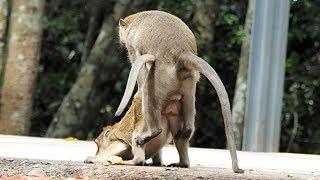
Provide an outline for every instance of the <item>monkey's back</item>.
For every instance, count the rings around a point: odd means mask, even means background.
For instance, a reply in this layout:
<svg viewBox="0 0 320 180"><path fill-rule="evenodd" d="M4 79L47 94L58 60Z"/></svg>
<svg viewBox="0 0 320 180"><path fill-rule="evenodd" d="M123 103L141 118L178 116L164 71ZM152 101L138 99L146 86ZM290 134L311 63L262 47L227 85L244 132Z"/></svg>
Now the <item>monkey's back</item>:
<svg viewBox="0 0 320 180"><path fill-rule="evenodd" d="M172 62L177 60L179 55L184 52L191 52L195 54L197 53L197 50L195 38L192 32L188 27L182 20L175 16L165 12L159 11L146 11L135 14L134 19L128 28L130 28L128 38L132 40L132 46L140 51L141 54L146 54L146 53L154 55L158 59Z"/></svg>

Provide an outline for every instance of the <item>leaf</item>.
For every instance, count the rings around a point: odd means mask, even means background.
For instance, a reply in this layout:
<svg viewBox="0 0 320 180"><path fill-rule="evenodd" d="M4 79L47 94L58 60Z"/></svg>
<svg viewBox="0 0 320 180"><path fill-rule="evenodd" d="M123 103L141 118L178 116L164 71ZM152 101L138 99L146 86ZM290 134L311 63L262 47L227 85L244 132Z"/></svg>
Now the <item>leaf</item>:
<svg viewBox="0 0 320 180"><path fill-rule="evenodd" d="M73 137L67 137L69 138L65 138L64 140L70 142L79 141L77 138Z"/></svg>

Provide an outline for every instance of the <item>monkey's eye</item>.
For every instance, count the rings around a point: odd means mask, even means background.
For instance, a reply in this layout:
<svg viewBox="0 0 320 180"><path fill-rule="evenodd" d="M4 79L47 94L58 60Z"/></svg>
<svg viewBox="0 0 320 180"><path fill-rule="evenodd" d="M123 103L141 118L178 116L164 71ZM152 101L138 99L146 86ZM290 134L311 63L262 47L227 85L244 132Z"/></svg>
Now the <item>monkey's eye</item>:
<svg viewBox="0 0 320 180"><path fill-rule="evenodd" d="M107 137L108 137L109 133L110 130L106 130L104 133L104 136Z"/></svg>
<svg viewBox="0 0 320 180"><path fill-rule="evenodd" d="M120 19L119 22L119 26L122 27L126 27L127 26L126 22L122 19Z"/></svg>

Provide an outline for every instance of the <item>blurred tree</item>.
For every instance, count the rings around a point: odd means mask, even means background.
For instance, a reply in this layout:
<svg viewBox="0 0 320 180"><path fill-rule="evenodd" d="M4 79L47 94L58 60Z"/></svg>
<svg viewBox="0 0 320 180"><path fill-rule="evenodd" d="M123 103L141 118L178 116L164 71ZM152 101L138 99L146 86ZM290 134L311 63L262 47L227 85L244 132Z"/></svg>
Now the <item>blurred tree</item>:
<svg viewBox="0 0 320 180"><path fill-rule="evenodd" d="M248 64L249 58L250 47L251 37L252 21L253 15L254 1L256 0L249 0L248 2L244 31L244 36L242 41L241 52L239 62L239 68L238 68L236 84L235 88L235 92L233 100L232 113L233 129L235 134L235 138L237 149L241 150L242 146L243 133L244 117L246 101L247 85Z"/></svg>
<svg viewBox="0 0 320 180"><path fill-rule="evenodd" d="M8 58L5 66L4 79L2 90L0 114L0 132L7 134L22 134L27 135L30 127L30 121L32 110L33 91L37 73L38 61L40 53L40 47L42 30L41 21L45 1L41 0L26 1L24 0L16 0L12 2L12 11L10 19L10 27L8 47Z"/></svg>
<svg viewBox="0 0 320 180"><path fill-rule="evenodd" d="M92 48L99 33L105 13L104 13L107 7L105 2L100 0L94 0L89 4L90 8L89 6L91 16L89 20L89 24L87 32L86 39L84 46L84 48L81 59L82 62L86 61Z"/></svg>
<svg viewBox="0 0 320 180"><path fill-rule="evenodd" d="M109 52L113 49L115 30L117 26L117 19L120 19L124 15L124 11L128 8L129 0L123 0L121 1L117 1L115 5L111 4L108 8L113 14L106 17L103 22L101 30L90 53L87 60L84 61L76 81L69 92L64 99L53 119L47 131L46 136L49 137L65 137L72 136L80 138L85 138L87 135L91 125L92 128L92 123L96 118L104 100L108 90L115 83L114 81L115 77L111 78L110 76L114 76L118 73L104 73L111 69L116 70L121 70L121 64L118 60L118 55L114 52ZM92 38L91 36L87 38Z"/></svg>
<svg viewBox="0 0 320 180"><path fill-rule="evenodd" d="M213 47L214 41L213 43L214 36L214 32L216 17L218 13L219 2L216 0L205 0L203 1L196 1L195 3L195 7L193 21L196 25L196 29L197 41L198 46L202 47L203 46L204 51L209 54L213 54Z"/></svg>
<svg viewBox="0 0 320 180"><path fill-rule="evenodd" d="M6 0L0 0L0 77L2 77L3 65L4 67L5 61L5 57L6 51L5 49L6 45L7 34L8 12L9 14L8 7L8 1Z"/></svg>
<svg viewBox="0 0 320 180"><path fill-rule="evenodd" d="M90 9L88 5L91 1L83 0L72 1L58 0L46 0L43 22L43 33L40 62L39 61L37 85L34 97L34 106L32 118L32 125L30 135L35 136L44 136L50 123L58 109L64 97L68 92L77 78L81 65L81 58L84 47L84 43L86 38L86 34L88 27Z"/></svg>

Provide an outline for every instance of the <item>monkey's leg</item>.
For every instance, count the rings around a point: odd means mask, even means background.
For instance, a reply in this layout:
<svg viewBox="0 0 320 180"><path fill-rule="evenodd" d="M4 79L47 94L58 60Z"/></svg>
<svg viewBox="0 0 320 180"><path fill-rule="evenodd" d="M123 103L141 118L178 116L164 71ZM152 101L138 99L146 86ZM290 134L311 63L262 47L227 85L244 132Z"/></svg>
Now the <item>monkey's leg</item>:
<svg viewBox="0 0 320 180"><path fill-rule="evenodd" d="M175 138L180 139L190 139L195 128L194 125L196 112L195 105L195 103L196 83L194 82L191 79L185 80L182 85L182 92L183 96L182 105L182 109L183 129L179 130L175 137Z"/></svg>
<svg viewBox="0 0 320 180"><path fill-rule="evenodd" d="M184 124L182 117L180 115L175 117L177 117L177 118L170 120L170 130L174 139L173 139L179 155L179 161L180 162L171 164L168 166L181 167L189 167L189 158L188 154L189 138L187 138L184 136L179 135L179 134L183 128Z"/></svg>
<svg viewBox="0 0 320 180"><path fill-rule="evenodd" d="M161 154L162 156L162 150L160 149L152 158L152 164L150 165L157 166L162 166L163 164L162 163L162 159Z"/></svg>
<svg viewBox="0 0 320 180"><path fill-rule="evenodd" d="M189 158L188 154L189 140L190 139L174 139L174 142L176 147L178 151L179 157L179 161L180 162L171 164L168 166L179 167L184 167L186 168L190 166Z"/></svg>
<svg viewBox="0 0 320 180"><path fill-rule="evenodd" d="M136 137L134 137L135 140L138 145L143 145L148 142L152 139L159 135L162 131L160 124L161 116L161 105L157 102L161 102L160 101L155 99L155 65L152 65L148 73L147 78L143 86L142 91L142 107L143 123L143 127Z"/></svg>
<svg viewBox="0 0 320 180"><path fill-rule="evenodd" d="M188 153L189 141L195 128L194 129L195 116L196 112L195 107L195 101L196 83L193 82L192 79L188 79L184 81L182 85L181 92L183 96L182 101L182 117L180 117L177 123L175 129L171 124L171 128L173 132L174 142L179 154L179 163L169 165L172 166L184 167L188 167L190 166ZM180 124L178 123L182 123L182 125Z"/></svg>

